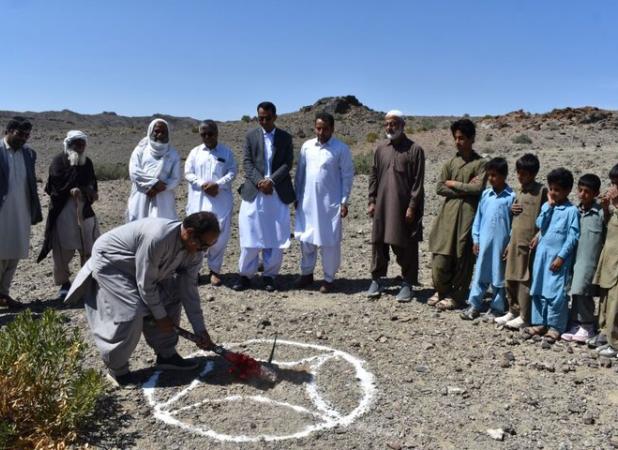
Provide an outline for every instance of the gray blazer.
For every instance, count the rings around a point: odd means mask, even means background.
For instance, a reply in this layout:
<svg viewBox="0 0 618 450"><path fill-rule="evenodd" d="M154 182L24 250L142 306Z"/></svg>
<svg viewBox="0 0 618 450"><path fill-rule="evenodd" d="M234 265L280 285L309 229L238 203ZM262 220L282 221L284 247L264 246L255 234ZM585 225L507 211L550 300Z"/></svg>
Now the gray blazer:
<svg viewBox="0 0 618 450"><path fill-rule="evenodd" d="M276 191L281 201L286 204L292 204L296 199L290 174L294 156L292 135L276 127L274 136L273 151L273 157L271 167L271 177ZM251 202L256 198L258 192L257 185L260 180L264 179L265 166L264 155L264 140L262 128L258 127L247 133L244 147L243 162L245 181L239 190L241 196L243 200Z"/></svg>
<svg viewBox="0 0 618 450"><path fill-rule="evenodd" d="M42 212L37 190L37 186L35 169L35 165L37 156L35 151L28 146L24 146L21 151L24 159L26 169L29 192L30 204L31 222L33 225L42 221ZM0 212L9 189L8 183L9 177L9 167L5 155L9 150L5 147L4 139L0 138Z"/></svg>

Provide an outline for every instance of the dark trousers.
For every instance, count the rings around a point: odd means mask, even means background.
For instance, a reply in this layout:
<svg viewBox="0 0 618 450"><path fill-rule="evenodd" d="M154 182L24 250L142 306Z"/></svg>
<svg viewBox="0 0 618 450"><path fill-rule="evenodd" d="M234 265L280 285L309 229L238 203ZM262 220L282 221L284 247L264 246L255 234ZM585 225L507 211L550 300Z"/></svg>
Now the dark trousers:
<svg viewBox="0 0 618 450"><path fill-rule="evenodd" d="M595 320L594 311L595 313L595 304L593 296L581 295L572 295L572 300L570 312L570 318L571 322L576 323L590 325L594 324Z"/></svg>
<svg viewBox="0 0 618 450"><path fill-rule="evenodd" d="M418 241L412 239L406 248L404 247L381 243L376 243L372 244L372 262L371 273L372 279L376 279L386 276L388 265L390 258L389 250L391 249L395 255L397 264L401 267L402 279L411 285L418 285L419 255L418 256L419 246Z"/></svg>

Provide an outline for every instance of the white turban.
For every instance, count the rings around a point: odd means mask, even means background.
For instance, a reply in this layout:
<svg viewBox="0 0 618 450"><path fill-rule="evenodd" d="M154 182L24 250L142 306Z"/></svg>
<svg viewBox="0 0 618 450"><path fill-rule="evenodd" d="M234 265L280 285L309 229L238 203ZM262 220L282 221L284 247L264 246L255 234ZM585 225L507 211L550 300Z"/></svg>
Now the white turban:
<svg viewBox="0 0 618 450"><path fill-rule="evenodd" d="M399 110L393 109L395 110L391 110L386 113L386 117L396 117L400 119L402 121L404 121L404 117L403 113Z"/></svg>
<svg viewBox="0 0 618 450"><path fill-rule="evenodd" d="M72 130L67 133L66 139L65 137L64 141L64 145L65 151L68 151L70 145L73 141L78 140L82 140L86 142L88 141L88 136L83 132L79 130Z"/></svg>
<svg viewBox="0 0 618 450"><path fill-rule="evenodd" d="M151 154L157 159L161 158L168 152L170 145L170 128L168 123L162 119L159 118L152 120L148 127L148 133L146 137ZM168 132L168 142L164 143L155 141L152 139L152 135L155 125L160 122L166 125Z"/></svg>

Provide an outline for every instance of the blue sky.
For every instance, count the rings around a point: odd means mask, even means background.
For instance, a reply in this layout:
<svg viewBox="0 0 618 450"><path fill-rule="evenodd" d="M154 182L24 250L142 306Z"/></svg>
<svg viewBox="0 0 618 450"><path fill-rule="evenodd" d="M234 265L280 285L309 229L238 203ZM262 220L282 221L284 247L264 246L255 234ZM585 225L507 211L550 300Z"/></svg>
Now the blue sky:
<svg viewBox="0 0 618 450"><path fill-rule="evenodd" d="M84 114L111 111L127 115L150 115L156 113L229 120L253 113L257 102L267 99L276 102L280 112L290 112L325 96L353 94L370 107L381 110L397 108L408 114L426 115L495 114L521 109L539 113L557 107L591 105L618 110L618 3L614 0L578 1L539 0L327 1L242 1L234 0L170 1L114 0L102 1L0 0L3 61L0 77L0 109L41 111L67 108Z"/></svg>

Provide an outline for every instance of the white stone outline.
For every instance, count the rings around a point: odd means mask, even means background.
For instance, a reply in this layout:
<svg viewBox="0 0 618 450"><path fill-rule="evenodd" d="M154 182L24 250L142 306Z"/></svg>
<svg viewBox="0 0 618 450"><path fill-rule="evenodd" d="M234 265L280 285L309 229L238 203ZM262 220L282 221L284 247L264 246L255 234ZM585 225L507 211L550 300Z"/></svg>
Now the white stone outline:
<svg viewBox="0 0 618 450"><path fill-rule="evenodd" d="M272 362L281 367L291 367L303 364L310 364L309 372L313 377L306 385L306 391L317 412L298 405L273 400L261 395L244 396L234 395L219 399L208 399L176 409L168 408L175 402L186 395L193 389L203 383L199 378L205 376L214 369L214 362L208 361L198 377L192 381L190 385L166 401L158 404L155 398L155 392L161 371L156 371L143 385L143 392L149 404L153 409L154 417L169 425L173 425L194 433L221 441L241 443L243 442L278 441L303 438L316 431L348 426L358 418L369 410L375 395L376 389L373 375L364 368L364 362L348 353L325 346L284 340L277 340L281 344L312 349L329 353L314 356L291 362ZM189 425L176 418L175 413L210 403L232 402L248 400L291 409L301 414L306 414L321 419L321 423L309 425L299 432L286 435L274 435L262 434L255 436L222 434L210 429ZM342 415L319 394L315 381L318 370L324 363L333 358L340 358L350 363L355 369L358 382L362 392L362 396L357 407L346 415ZM225 344L226 347L237 347L244 344L271 343L270 339L253 339L240 343ZM209 353L201 351L190 356L205 355Z"/></svg>

